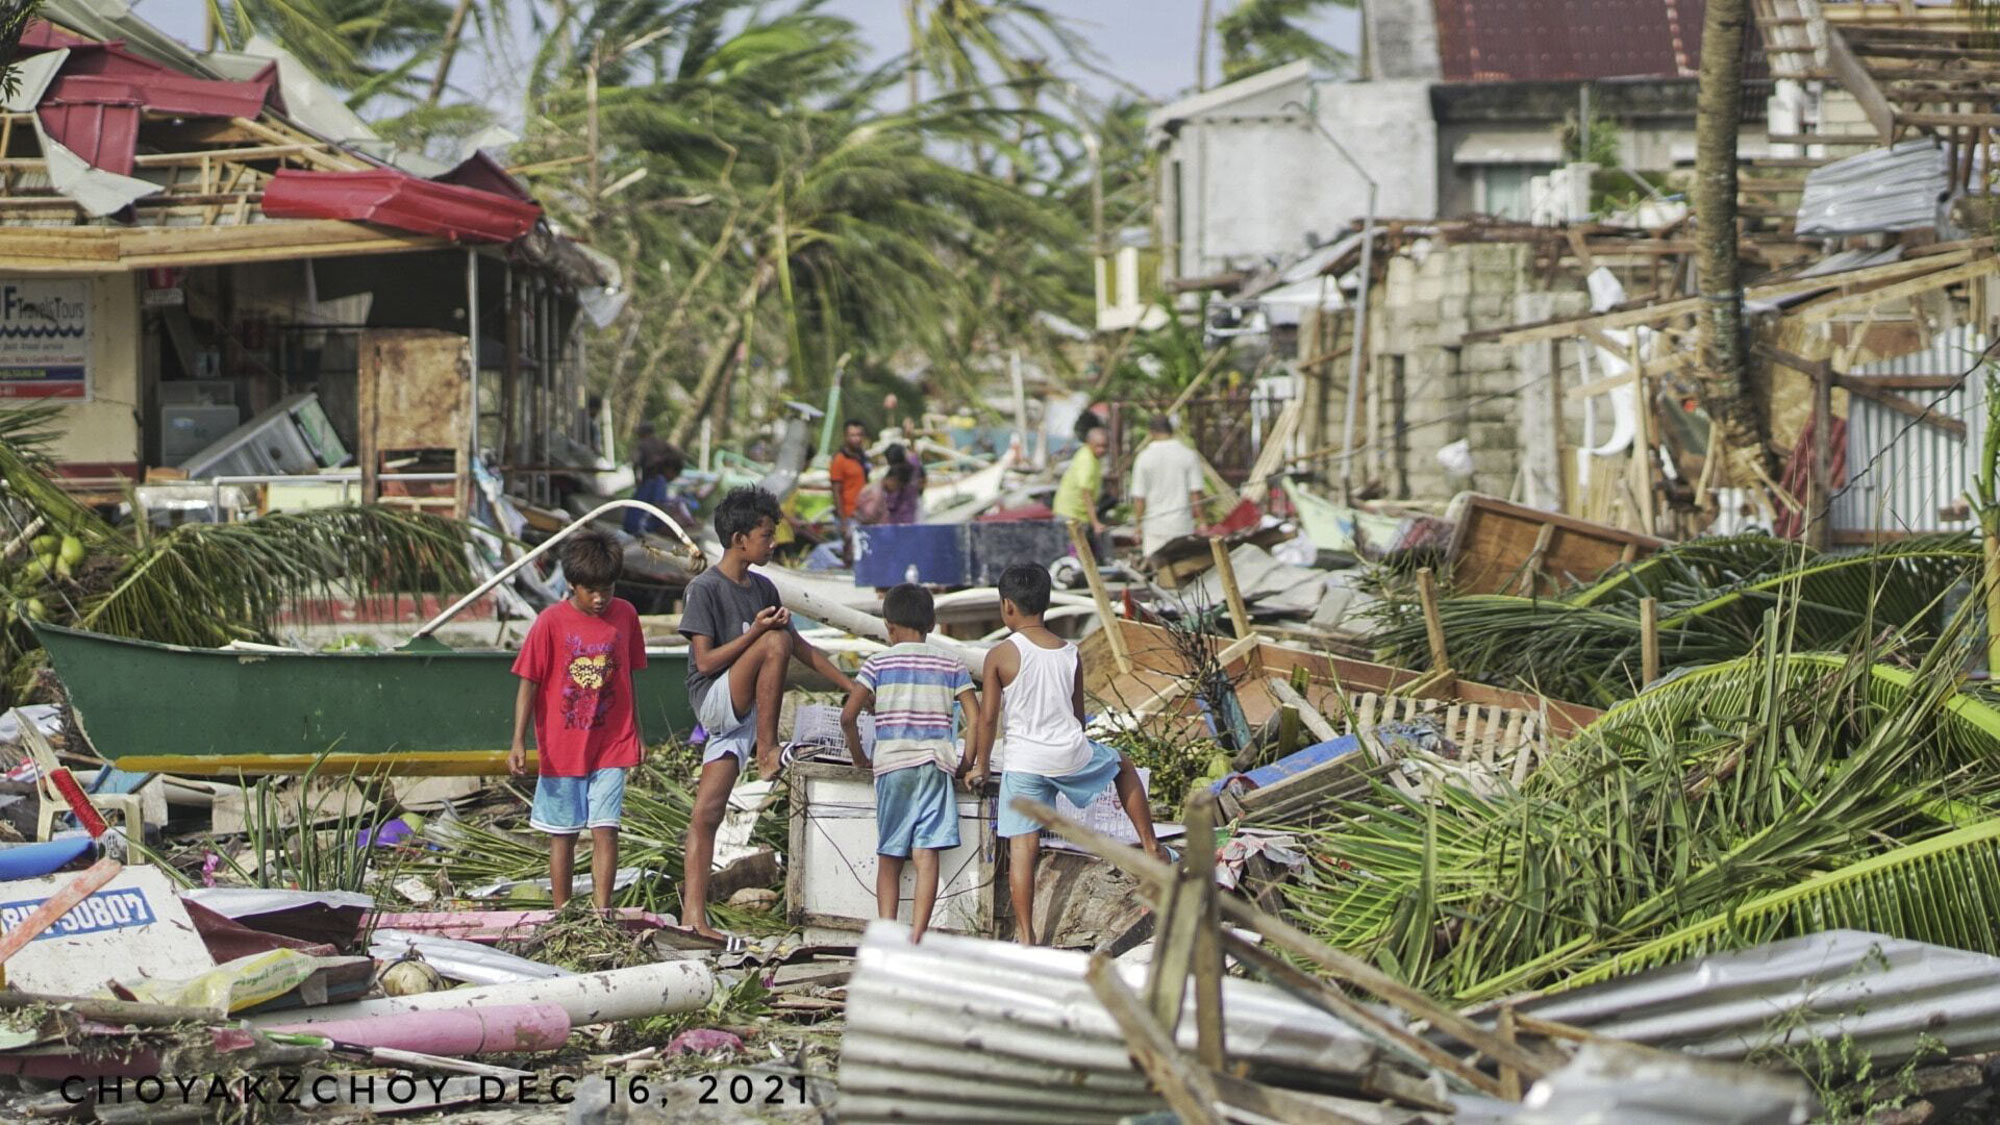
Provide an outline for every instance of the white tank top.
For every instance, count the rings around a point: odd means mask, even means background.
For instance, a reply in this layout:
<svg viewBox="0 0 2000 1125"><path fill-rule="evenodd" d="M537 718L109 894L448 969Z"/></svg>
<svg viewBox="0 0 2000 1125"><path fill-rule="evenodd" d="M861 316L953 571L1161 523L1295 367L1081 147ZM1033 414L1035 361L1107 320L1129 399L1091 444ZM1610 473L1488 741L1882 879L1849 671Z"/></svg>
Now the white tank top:
<svg viewBox="0 0 2000 1125"><path fill-rule="evenodd" d="M1055 649L1044 649L1017 633L1009 638L1019 654L1019 672L1003 693L1006 735L997 759L1002 770L1051 776L1066 776L1082 770L1091 761L1092 751L1073 707L1075 680L1079 667L1076 647L1068 642Z"/></svg>

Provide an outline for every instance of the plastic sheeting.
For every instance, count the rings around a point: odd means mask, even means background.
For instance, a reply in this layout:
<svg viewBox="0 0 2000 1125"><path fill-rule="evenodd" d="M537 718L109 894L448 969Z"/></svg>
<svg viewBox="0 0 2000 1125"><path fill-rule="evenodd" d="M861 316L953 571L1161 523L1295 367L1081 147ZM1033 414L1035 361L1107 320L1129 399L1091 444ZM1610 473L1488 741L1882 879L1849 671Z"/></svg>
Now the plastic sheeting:
<svg viewBox="0 0 2000 1125"><path fill-rule="evenodd" d="M1852 930L1833 930L1738 951L1711 955L1520 1005L1520 1010L1536 1017L1586 1028L1600 1035L1713 1058L1740 1059L1755 1050L1784 1042L1849 1041L1882 1068L1913 1055L1921 1043L1942 1045L1952 1056L2000 1049L2000 958Z"/></svg>
<svg viewBox="0 0 2000 1125"><path fill-rule="evenodd" d="M414 953L449 980L480 985L500 984L525 980L549 979L574 975L571 971L515 955L471 941L390 928L376 929L371 936L369 953L378 960L393 961Z"/></svg>
<svg viewBox="0 0 2000 1125"><path fill-rule="evenodd" d="M1931 138L1919 138L1832 162L1815 169L1807 174L1797 216L1796 230L1799 235L1842 235L1935 228L1942 224L1943 207L1951 192L1951 175L1946 152Z"/></svg>

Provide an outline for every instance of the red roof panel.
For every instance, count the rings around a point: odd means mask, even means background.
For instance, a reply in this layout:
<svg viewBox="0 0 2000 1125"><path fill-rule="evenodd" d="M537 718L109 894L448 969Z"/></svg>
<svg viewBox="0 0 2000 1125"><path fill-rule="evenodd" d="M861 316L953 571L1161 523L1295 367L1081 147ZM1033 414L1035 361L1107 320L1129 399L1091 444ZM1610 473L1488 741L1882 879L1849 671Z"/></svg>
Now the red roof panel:
<svg viewBox="0 0 2000 1125"><path fill-rule="evenodd" d="M1577 81L1626 77L1691 78L1698 73L1704 0L1434 0L1443 73L1446 81Z"/></svg>
<svg viewBox="0 0 2000 1125"><path fill-rule="evenodd" d="M269 88L254 83L208 80L168 74L143 78L66 73L53 84L44 102L135 104L156 112L181 116L214 118L257 117L264 105Z"/></svg>
<svg viewBox="0 0 2000 1125"><path fill-rule="evenodd" d="M141 121L141 104L134 100L124 103L99 102L72 104L44 102L37 110L40 121L52 140L71 150L93 167L123 175L132 175L135 165L136 142Z"/></svg>
<svg viewBox="0 0 2000 1125"><path fill-rule="evenodd" d="M531 230L542 214L539 206L478 189L422 179L394 169L347 172L300 171L280 169L266 186L261 206L267 218L315 218L370 222L416 233L440 236L457 241L511 242Z"/></svg>

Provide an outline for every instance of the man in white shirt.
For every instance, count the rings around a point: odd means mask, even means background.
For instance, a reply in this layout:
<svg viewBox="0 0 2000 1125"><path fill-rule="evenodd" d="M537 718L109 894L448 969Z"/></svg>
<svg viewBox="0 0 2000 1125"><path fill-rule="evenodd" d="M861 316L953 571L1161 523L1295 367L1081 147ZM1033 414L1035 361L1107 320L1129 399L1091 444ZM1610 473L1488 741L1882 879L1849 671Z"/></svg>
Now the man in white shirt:
<svg viewBox="0 0 2000 1125"><path fill-rule="evenodd" d="M1149 425L1151 440L1135 459L1130 490L1142 535L1142 554L1148 557L1172 539L1194 533L1204 491L1204 469L1200 457L1174 437L1171 419L1163 413L1154 415Z"/></svg>

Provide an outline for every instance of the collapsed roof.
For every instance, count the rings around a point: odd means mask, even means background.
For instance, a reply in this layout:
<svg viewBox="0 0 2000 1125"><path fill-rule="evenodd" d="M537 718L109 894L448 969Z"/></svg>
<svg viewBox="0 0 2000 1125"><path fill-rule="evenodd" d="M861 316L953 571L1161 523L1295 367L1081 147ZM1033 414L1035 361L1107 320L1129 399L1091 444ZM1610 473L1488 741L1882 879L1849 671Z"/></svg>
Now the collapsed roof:
<svg viewBox="0 0 2000 1125"><path fill-rule="evenodd" d="M118 269L219 260L207 243L274 254L350 253L483 244L512 244L533 258L554 253L586 285L616 284L595 260L550 247L567 241L550 231L528 190L484 153L435 175L424 175L428 161L389 162L390 152L350 113L328 113L339 100L280 50L263 59L247 54L196 55L122 11L108 11L96 0L52 0L21 42L18 89L0 117L0 266L53 270L83 242L91 244L82 269ZM69 235L51 243L55 228Z"/></svg>

